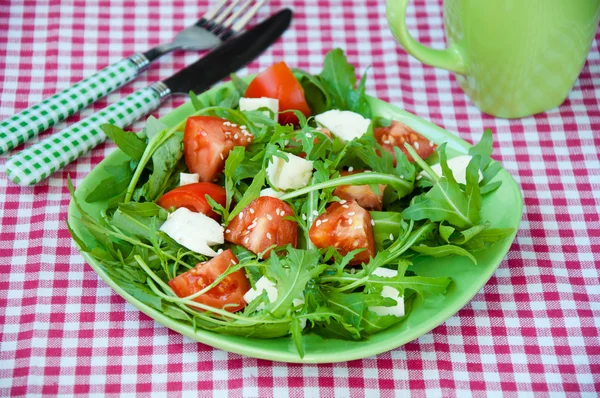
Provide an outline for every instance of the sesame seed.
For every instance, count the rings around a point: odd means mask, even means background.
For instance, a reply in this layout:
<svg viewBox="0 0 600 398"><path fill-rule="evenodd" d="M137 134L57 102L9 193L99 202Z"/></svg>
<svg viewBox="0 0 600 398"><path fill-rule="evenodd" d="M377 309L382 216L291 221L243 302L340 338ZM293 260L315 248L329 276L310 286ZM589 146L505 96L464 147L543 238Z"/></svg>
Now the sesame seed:
<svg viewBox="0 0 600 398"><path fill-rule="evenodd" d="M350 215L350 217L355 215L356 214L353 210L353 212L349 212L348 215L349 217Z"/></svg>
<svg viewBox="0 0 600 398"><path fill-rule="evenodd" d="M231 123L228 121L226 121L222 123L224 124L222 125L227 126L231 126Z"/></svg>
<svg viewBox="0 0 600 398"><path fill-rule="evenodd" d="M278 208L276 210L276 214L279 216L283 216L284 214L283 210L282 210Z"/></svg>
<svg viewBox="0 0 600 398"><path fill-rule="evenodd" d="M355 229L360 229L363 227L359 225L358 225L353 228Z"/></svg>
<svg viewBox="0 0 600 398"><path fill-rule="evenodd" d="M316 225L317 227L321 225L322 221L321 220L317 220L316 223Z"/></svg>
<svg viewBox="0 0 600 398"><path fill-rule="evenodd" d="M240 220L241 219L243 218L243 212L240 212L238 216Z"/></svg>
<svg viewBox="0 0 600 398"><path fill-rule="evenodd" d="M404 179L405 178L404 175L400 175L400 178Z"/></svg>
<svg viewBox="0 0 600 398"><path fill-rule="evenodd" d="M233 137L234 139L238 139L239 136L236 132Z"/></svg>
<svg viewBox="0 0 600 398"><path fill-rule="evenodd" d="M247 129L247 126L246 125L242 125L241 124L240 129L245 130Z"/></svg>
<svg viewBox="0 0 600 398"><path fill-rule="evenodd" d="M250 230L256 227L257 226L257 222L255 218L252 223L246 228L249 230Z"/></svg>
<svg viewBox="0 0 600 398"><path fill-rule="evenodd" d="M222 153L220 153L220 157L223 161L224 159L224 157Z"/></svg>
<svg viewBox="0 0 600 398"><path fill-rule="evenodd" d="M237 127L237 124L233 123L230 123L230 126L235 127Z"/></svg>
<svg viewBox="0 0 600 398"><path fill-rule="evenodd" d="M375 226L375 222L372 218L371 223L372 224L370 225Z"/></svg>
<svg viewBox="0 0 600 398"><path fill-rule="evenodd" d="M231 132L227 131L223 133L226 135L231 135Z"/></svg>
<svg viewBox="0 0 600 398"><path fill-rule="evenodd" d="M251 142L252 140L253 139L249 138L248 137L247 142Z"/></svg>
<svg viewBox="0 0 600 398"><path fill-rule="evenodd" d="M416 150L418 150L420 147L420 143L418 142L414 142L414 143L413 145Z"/></svg>
<svg viewBox="0 0 600 398"><path fill-rule="evenodd" d="M432 147L435 145L433 141L429 141L429 146Z"/></svg>
<svg viewBox="0 0 600 398"><path fill-rule="evenodd" d="M270 222L272 220L272 216L269 214L267 214L266 217Z"/></svg>
<svg viewBox="0 0 600 398"><path fill-rule="evenodd" d="M353 219L348 219L348 224L351 225L353 224Z"/></svg>
<svg viewBox="0 0 600 398"><path fill-rule="evenodd" d="M316 216L320 215L319 214L318 211L314 210L313 210L312 214Z"/></svg>
<svg viewBox="0 0 600 398"><path fill-rule="evenodd" d="M394 237L392 233L390 233L389 238L390 240L394 240Z"/></svg>
<svg viewBox="0 0 600 398"><path fill-rule="evenodd" d="M207 133L205 131L201 131L200 134L203 136L207 136Z"/></svg>
<svg viewBox="0 0 600 398"><path fill-rule="evenodd" d="M226 229L225 233L229 233L232 231L230 229Z"/></svg>
<svg viewBox="0 0 600 398"><path fill-rule="evenodd" d="M306 133L306 137L308 138L312 138L312 135L310 133Z"/></svg>
<svg viewBox="0 0 600 398"><path fill-rule="evenodd" d="M343 204L345 205L342 205L343 208L348 209L349 207L350 206Z"/></svg>
<svg viewBox="0 0 600 398"><path fill-rule="evenodd" d="M223 249L221 248L219 248L216 253L219 254L223 252Z"/></svg>
<svg viewBox="0 0 600 398"><path fill-rule="evenodd" d="M354 169L352 166L348 168L349 173L350 172L354 170Z"/></svg>
<svg viewBox="0 0 600 398"><path fill-rule="evenodd" d="M312 223L313 219L313 217L311 216L308 217L308 222L311 223Z"/></svg>
<svg viewBox="0 0 600 398"><path fill-rule="evenodd" d="M247 244L248 244L249 240L249 237L247 237L244 239L244 243Z"/></svg>
<svg viewBox="0 0 600 398"><path fill-rule="evenodd" d="M272 238L272 237L270 233L268 232L267 231L266 236L270 241Z"/></svg>
<svg viewBox="0 0 600 398"><path fill-rule="evenodd" d="M302 218L303 220L307 220L307 218L305 214L302 214Z"/></svg>
<svg viewBox="0 0 600 398"><path fill-rule="evenodd" d="M383 143L386 144L390 144L390 141L388 140L383 140Z"/></svg>
<svg viewBox="0 0 600 398"><path fill-rule="evenodd" d="M231 264L235 265L236 263L234 259L229 260L231 261Z"/></svg>
<svg viewBox="0 0 600 398"><path fill-rule="evenodd" d="M345 200L341 200L339 203L343 205L344 204L348 202Z"/></svg>
<svg viewBox="0 0 600 398"><path fill-rule="evenodd" d="M328 219L324 219L320 221L322 221L322 223L328 222Z"/></svg>
<svg viewBox="0 0 600 398"><path fill-rule="evenodd" d="M253 214L255 213L254 209L250 208L249 211L252 215Z"/></svg>

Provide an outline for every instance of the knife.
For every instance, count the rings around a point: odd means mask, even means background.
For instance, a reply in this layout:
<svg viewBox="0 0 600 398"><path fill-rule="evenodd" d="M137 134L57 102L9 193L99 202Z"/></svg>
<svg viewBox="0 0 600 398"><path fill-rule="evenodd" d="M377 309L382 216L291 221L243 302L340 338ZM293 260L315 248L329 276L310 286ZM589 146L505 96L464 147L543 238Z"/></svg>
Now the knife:
<svg viewBox="0 0 600 398"><path fill-rule="evenodd" d="M187 94L191 91L199 93L246 65L258 56L280 37L291 23L292 13L291 9L283 9L250 30L229 40L199 60L178 72L166 80L157 82L132 94L86 118L14 155L5 164L7 177L15 183L23 186L32 185L46 178L59 169L70 163L105 140L106 136L100 127L102 124L109 123L123 128L157 108L163 100L172 95Z"/></svg>

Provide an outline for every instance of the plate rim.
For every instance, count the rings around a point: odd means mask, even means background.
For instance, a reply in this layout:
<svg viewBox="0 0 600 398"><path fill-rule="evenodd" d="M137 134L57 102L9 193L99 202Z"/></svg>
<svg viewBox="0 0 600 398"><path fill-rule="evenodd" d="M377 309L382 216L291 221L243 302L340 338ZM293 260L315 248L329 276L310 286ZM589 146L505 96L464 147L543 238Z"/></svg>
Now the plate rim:
<svg viewBox="0 0 600 398"><path fill-rule="evenodd" d="M106 274L97 261L88 254L82 251L77 242L73 241L78 250L93 270L118 294L129 303L155 321L195 341L220 349L237 354L267 360L290 363L331 363L342 362L370 357L395 349L428 333L443 323L467 305L473 298L488 282L506 257L519 229L518 224L512 235L506 238L505 247L502 251L501 259L492 267L482 275L484 282L468 296L460 306L449 308L443 306L435 321L423 328L402 332L404 338L396 340L389 339L377 342L372 342L362 347L355 347L347 351L327 354L317 353L311 355L307 352L303 359L295 351L267 350L263 348L254 347L250 344L241 346L238 342L221 339L222 334L198 328L194 331L193 327L179 322L167 316L161 312L144 304L128 293ZM472 145L456 135L432 123L394 105L374 97L367 96L370 103L384 108L390 113L394 113L394 118L410 125L418 131L419 127L437 131L441 135L447 137L448 146L460 152L466 152ZM518 206L519 220L522 220L523 206L523 199L522 192L517 182L512 175L502 168L510 178L512 191L516 196ZM164 121L169 119L174 114L192 111L191 103L187 100L184 104L172 110L160 119ZM68 208L68 223L77 222L76 215L78 211L71 197ZM121 151L117 148L93 168L95 169L105 162L109 163L112 157L118 156ZM214 87L200 95L209 95L219 89L232 83L228 82ZM91 171L79 185L82 186L92 173ZM237 337L251 341L252 338ZM281 338L289 340L289 335Z"/></svg>

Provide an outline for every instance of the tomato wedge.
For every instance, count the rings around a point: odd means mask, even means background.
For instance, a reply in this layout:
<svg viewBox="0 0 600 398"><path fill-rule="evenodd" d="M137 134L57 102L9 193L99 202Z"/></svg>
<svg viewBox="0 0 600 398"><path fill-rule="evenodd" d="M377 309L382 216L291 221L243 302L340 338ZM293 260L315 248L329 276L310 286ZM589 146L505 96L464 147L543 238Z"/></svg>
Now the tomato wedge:
<svg viewBox="0 0 600 398"><path fill-rule="evenodd" d="M294 248L297 244L297 222L284 219L284 217L294 215L293 211L289 205L283 201L274 197L264 196L256 199L252 202L230 222L225 231L225 239L229 242L243 246L256 254L263 252L272 245L283 246L291 243ZM269 258L271 250L264 254L263 258Z"/></svg>
<svg viewBox="0 0 600 398"><path fill-rule="evenodd" d="M158 199L157 204L166 209L173 207L177 208L184 207L195 212L200 212L216 220L220 220L220 216L213 211L205 196L208 195L215 201L223 206L226 206L226 193L225 189L215 184L206 182L199 182L178 187L166 193Z"/></svg>
<svg viewBox="0 0 600 398"><path fill-rule="evenodd" d="M244 126L238 126L225 119L212 116L196 116L188 118L185 129L183 138L185 161L191 173L198 173L200 181L209 182L214 181L223 170L225 162L230 150L235 146L248 146L253 140L253 135L246 130Z"/></svg>
<svg viewBox="0 0 600 398"><path fill-rule="evenodd" d="M207 262L197 264L196 267L172 279L169 283L170 286L178 297L185 297L198 292L212 283L215 279L226 271L230 266L238 263L237 259L231 250L227 250ZM245 307L246 303L242 296L250 289L250 285L246 276L244 270L238 270L225 277L221 282L211 289L193 300L199 303L219 309L224 309L231 312L237 311Z"/></svg>
<svg viewBox="0 0 600 398"><path fill-rule="evenodd" d="M356 265L369 262L371 257L375 256L375 246L373 230L371 222L371 217L368 211L361 207L356 202L343 200L339 202L335 202L328 206L325 213L321 214L313 223L309 231L309 238L317 248L322 248L335 247L343 256L351 251L360 248L366 249L355 255L349 264Z"/></svg>
<svg viewBox="0 0 600 398"><path fill-rule="evenodd" d="M294 110L299 110L307 117L311 115L310 109L304 95L304 90L289 67L284 62L280 62L273 65L257 75L250 83L243 97L252 98L259 98L264 97L275 98L279 100L279 111ZM288 124L298 124L298 119L292 112L279 114L279 123L283 125Z"/></svg>
<svg viewBox="0 0 600 398"><path fill-rule="evenodd" d="M369 185L343 185L339 186L334 190L333 195L346 200L351 201L353 200L357 202L360 207L371 210L381 210L383 205L383 197L386 185L380 184L378 186L379 190L379 194L376 194ZM362 172L365 170L359 170L347 171L345 170L340 172L341 177Z"/></svg>
<svg viewBox="0 0 600 398"><path fill-rule="evenodd" d="M379 127L374 129L374 136L379 143L384 149L392 154L394 158L394 166L396 163L394 147L398 147L406 156L409 162L415 162L404 146L405 141L412 146L420 157L425 160L428 157L435 151L436 145L428 139L424 137L405 124L398 121L392 121L391 125L387 127Z"/></svg>

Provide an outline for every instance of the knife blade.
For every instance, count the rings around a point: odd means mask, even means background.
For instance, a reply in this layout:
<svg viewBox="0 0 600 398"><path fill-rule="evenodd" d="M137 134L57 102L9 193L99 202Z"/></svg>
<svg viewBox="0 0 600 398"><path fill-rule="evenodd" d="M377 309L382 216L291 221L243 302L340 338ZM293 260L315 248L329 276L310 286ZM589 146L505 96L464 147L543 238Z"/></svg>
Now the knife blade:
<svg viewBox="0 0 600 398"><path fill-rule="evenodd" d="M18 185L32 185L46 178L59 169L70 163L105 140L106 136L100 126L106 122L122 128L159 107L163 100L173 94L186 94L190 91L200 93L250 62L263 52L282 35L291 23L292 11L288 9L283 9L246 32L229 40L199 60L183 69L164 81L155 82L150 86L136 92L98 112L35 144L9 158L5 165L8 178Z"/></svg>
<svg viewBox="0 0 600 398"><path fill-rule="evenodd" d="M162 82L170 89L172 94L188 94L190 90L199 93L205 90L215 83L226 77L231 73L243 67L258 56L282 35L289 26L293 15L290 9L284 9L245 33L227 41L196 62L181 70Z"/></svg>

